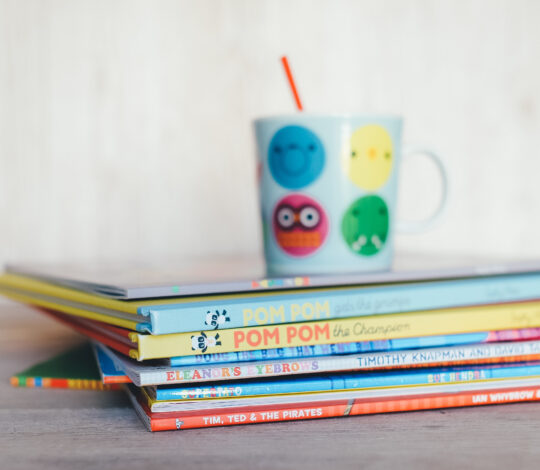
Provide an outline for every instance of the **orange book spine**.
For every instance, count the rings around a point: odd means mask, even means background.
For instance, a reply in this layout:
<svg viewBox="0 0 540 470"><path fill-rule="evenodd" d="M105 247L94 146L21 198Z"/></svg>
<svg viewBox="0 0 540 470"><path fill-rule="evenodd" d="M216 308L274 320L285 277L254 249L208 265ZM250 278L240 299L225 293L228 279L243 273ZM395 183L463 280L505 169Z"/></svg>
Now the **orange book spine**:
<svg viewBox="0 0 540 470"><path fill-rule="evenodd" d="M130 380L128 376L125 375L121 376L107 376L103 377L103 379L102 383L108 385L119 385L127 383L132 383L131 378Z"/></svg>
<svg viewBox="0 0 540 470"><path fill-rule="evenodd" d="M195 416L184 416L177 418L151 418L151 431L177 430L243 424L249 424L306 419L323 418L343 416L347 414L348 403L343 403L317 407L310 407L309 405L299 408L276 409L270 408L264 411L260 410L247 412L233 412L201 415Z"/></svg>
<svg viewBox="0 0 540 470"><path fill-rule="evenodd" d="M209 413L197 415L190 413L180 414L176 417L169 417L174 413L161 413L169 416L159 417L159 413L149 413L151 431L175 430L232 425L336 417L407 411L447 408L534 401L540 400L540 387L519 387L519 388L497 389L437 395L407 396L400 397L350 400L337 403L307 403L303 406L291 408L283 407L270 407L253 411L237 410L231 410L227 413Z"/></svg>

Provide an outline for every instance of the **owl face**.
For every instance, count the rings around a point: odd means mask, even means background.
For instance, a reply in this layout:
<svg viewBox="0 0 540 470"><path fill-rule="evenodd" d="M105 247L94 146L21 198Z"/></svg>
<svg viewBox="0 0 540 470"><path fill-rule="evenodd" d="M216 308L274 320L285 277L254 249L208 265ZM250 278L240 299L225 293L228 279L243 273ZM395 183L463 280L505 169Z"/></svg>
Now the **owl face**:
<svg viewBox="0 0 540 470"><path fill-rule="evenodd" d="M275 238L277 243L283 251L290 255L298 257L308 256L320 248L324 242L327 236L329 227L328 219L322 207L314 200L307 196L299 194L293 194L282 199L276 206L273 213L273 229Z"/></svg>

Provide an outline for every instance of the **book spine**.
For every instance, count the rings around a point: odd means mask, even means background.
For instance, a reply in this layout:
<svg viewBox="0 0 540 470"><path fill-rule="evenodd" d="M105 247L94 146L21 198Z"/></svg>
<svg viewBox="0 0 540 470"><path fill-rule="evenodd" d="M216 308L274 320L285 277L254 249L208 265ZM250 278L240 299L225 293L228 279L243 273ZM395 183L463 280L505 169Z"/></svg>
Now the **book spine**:
<svg viewBox="0 0 540 470"><path fill-rule="evenodd" d="M157 335L205 330L212 330L294 323L319 320L437 309L515 301L540 299L540 274L520 275L408 284L375 287L319 289L275 295L257 294L238 295L209 301L139 307L138 314L149 316L153 335Z"/></svg>
<svg viewBox="0 0 540 470"><path fill-rule="evenodd" d="M139 360L165 358L210 353L247 351L262 349L329 344L345 342L356 342L427 336L481 332L489 329L498 330L540 327L540 301L504 304L385 315L378 315L335 320L285 324L268 327L239 328L195 333L181 333L165 335L142 335L130 332L129 337L133 343L138 343L138 348L130 350L130 356Z"/></svg>
<svg viewBox="0 0 540 470"><path fill-rule="evenodd" d="M199 399L218 398L241 397L269 395L309 392L327 391L341 389L345 388L345 383L344 378L337 376L332 377L320 377L282 381L251 383L217 383L202 387L193 387L170 389L156 389L156 395L155 399L158 401L189 401Z"/></svg>
<svg viewBox="0 0 540 470"><path fill-rule="evenodd" d="M379 351L446 346L503 341L511 341L540 339L540 328L484 332L396 339L373 341L292 347L239 352L208 354L202 354L191 356L170 357L170 366L203 365L213 363L229 363L251 361L260 361L278 359L305 358L322 356L350 354Z"/></svg>
<svg viewBox="0 0 540 470"><path fill-rule="evenodd" d="M38 377L14 376L9 379L11 384L13 387L31 388L49 388L72 389L95 390L115 390L120 389L120 385L111 383L107 384L102 383L100 380L88 379L74 379L56 378Z"/></svg>
<svg viewBox="0 0 540 470"><path fill-rule="evenodd" d="M105 384L115 384L130 383L131 381L127 375L123 371L116 368L114 363L101 349L94 345L92 349L101 375L102 381Z"/></svg>
<svg viewBox="0 0 540 470"><path fill-rule="evenodd" d="M104 376L102 380L103 384L111 385L115 385L115 384L119 385L122 384L131 383L132 381L126 375L120 376L121 375L117 375L113 376Z"/></svg>
<svg viewBox="0 0 540 470"><path fill-rule="evenodd" d="M456 393L427 396L407 396L399 398L354 399L344 403L334 404L323 404L318 407L316 403L292 408L270 407L264 411L260 410L249 412L212 413L207 412L199 415L183 416L176 418L160 418L153 414L150 420L151 431L175 430L234 425L323 418L421 410L521 402L534 401L540 400L540 387L521 387L506 389Z"/></svg>
<svg viewBox="0 0 540 470"><path fill-rule="evenodd" d="M323 392L337 390L368 389L386 387L401 387L436 384L447 384L523 377L540 376L540 363L523 366L481 366L465 368L461 367L393 372L374 374L361 374L339 375L288 380L276 380L263 382L230 384L218 383L202 387L156 389L156 401L177 401L216 398L255 396L315 392Z"/></svg>
<svg viewBox="0 0 540 470"><path fill-rule="evenodd" d="M308 378L289 380L280 380L249 384L245 383L227 386L223 384L217 384L201 388L156 389L156 400L161 401L180 400L187 400L222 397L232 397L266 395L360 389L451 383L469 382L473 381L534 376L540 375L540 365L530 365L528 366L514 367L510 366L494 369L493 366L467 368L431 369L420 371L408 371L396 373L370 374Z"/></svg>
<svg viewBox="0 0 540 470"><path fill-rule="evenodd" d="M496 343L415 350L407 350L392 352L366 353L360 355L327 357L313 359L281 360L257 363L224 364L199 367L186 367L165 369L158 372L140 372L140 385L151 385L259 378L327 372L338 372L360 370L372 370L409 367L439 367L453 365L485 364L501 362L516 362L540 360L540 341L523 341L511 343ZM123 369L134 382L128 366Z"/></svg>

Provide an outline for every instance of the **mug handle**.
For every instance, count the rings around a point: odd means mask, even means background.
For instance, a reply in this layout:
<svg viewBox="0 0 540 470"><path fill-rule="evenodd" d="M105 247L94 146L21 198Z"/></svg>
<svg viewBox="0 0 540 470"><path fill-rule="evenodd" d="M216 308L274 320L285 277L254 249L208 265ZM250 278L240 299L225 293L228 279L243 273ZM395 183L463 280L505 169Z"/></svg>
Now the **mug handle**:
<svg viewBox="0 0 540 470"><path fill-rule="evenodd" d="M440 175L443 188L439 204L434 213L424 220L416 221L396 221L396 231L403 233L419 233L427 230L433 227L440 220L447 208L448 196L448 177L443 163L439 156L435 152L422 148L413 148L405 151L403 155L404 159L409 158L413 155L423 155L428 157L435 163Z"/></svg>

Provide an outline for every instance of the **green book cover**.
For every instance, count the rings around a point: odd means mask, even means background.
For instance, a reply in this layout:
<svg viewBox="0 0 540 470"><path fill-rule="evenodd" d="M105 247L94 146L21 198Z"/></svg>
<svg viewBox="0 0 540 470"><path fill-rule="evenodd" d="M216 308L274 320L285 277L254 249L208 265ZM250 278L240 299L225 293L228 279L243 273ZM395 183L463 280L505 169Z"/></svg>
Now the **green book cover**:
<svg viewBox="0 0 540 470"><path fill-rule="evenodd" d="M12 385L16 387L57 388L86 389L107 390L119 388L116 384L106 385L102 383L100 374L92 348L90 343L83 343L49 359L34 365L12 376L10 380Z"/></svg>

